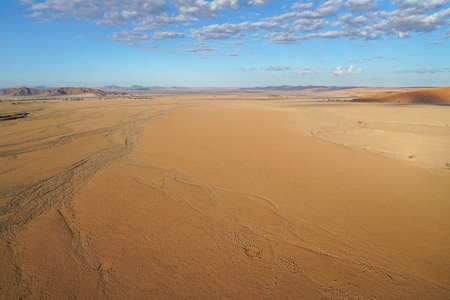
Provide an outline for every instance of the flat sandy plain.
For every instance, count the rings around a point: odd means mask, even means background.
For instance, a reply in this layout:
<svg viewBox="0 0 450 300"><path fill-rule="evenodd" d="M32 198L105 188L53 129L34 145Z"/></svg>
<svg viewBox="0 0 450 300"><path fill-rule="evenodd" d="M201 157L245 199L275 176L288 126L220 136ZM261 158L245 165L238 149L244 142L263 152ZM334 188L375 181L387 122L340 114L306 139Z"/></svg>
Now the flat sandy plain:
<svg viewBox="0 0 450 300"><path fill-rule="evenodd" d="M358 299L450 299L450 167L450 106L339 102L334 99L310 99L290 93L268 98L268 93L210 93L150 95L153 99L128 99L68 101L0 102L1 113L31 113L24 119L0 121L0 298L5 299L109 299L189 298Z"/></svg>

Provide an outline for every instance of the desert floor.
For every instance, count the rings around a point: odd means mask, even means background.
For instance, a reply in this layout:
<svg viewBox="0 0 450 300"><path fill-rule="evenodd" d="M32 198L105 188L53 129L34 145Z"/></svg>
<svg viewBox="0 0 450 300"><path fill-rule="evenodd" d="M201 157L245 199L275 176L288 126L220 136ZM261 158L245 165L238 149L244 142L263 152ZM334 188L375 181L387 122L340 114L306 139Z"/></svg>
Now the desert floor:
<svg viewBox="0 0 450 300"><path fill-rule="evenodd" d="M264 93L171 94L167 93L147 99L128 99L69 101L5 101L0 103L1 114L28 112L27 118L0 121L0 299L70 298L105 299L191 298L214 299L220 298L367 299L450 299L450 173L450 106L350 103L291 96L269 97Z"/></svg>

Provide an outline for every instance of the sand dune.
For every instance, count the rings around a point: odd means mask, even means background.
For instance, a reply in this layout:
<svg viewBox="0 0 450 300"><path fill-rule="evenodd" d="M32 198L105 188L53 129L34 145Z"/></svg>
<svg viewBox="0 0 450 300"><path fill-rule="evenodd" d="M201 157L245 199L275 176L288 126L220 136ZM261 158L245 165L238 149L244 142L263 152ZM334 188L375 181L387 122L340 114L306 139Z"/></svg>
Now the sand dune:
<svg viewBox="0 0 450 300"><path fill-rule="evenodd" d="M407 103L430 104L450 104L450 87L443 87L441 88L434 88L426 89L415 91L404 92L391 95L377 95L370 97L362 97L354 99L354 101L359 102L384 102Z"/></svg>
<svg viewBox="0 0 450 300"><path fill-rule="evenodd" d="M399 299L445 299L450 297L450 202L450 172L446 165L450 160L450 137L447 124L450 108L446 106L396 106L380 104L342 103L304 100L286 95L283 101L269 100L262 94L203 94L169 94L149 100L106 100L24 102L20 108L27 118L3 120L0 127L0 298L105 298L110 299L191 298ZM1 114L14 115L19 110L10 102L0 102Z"/></svg>

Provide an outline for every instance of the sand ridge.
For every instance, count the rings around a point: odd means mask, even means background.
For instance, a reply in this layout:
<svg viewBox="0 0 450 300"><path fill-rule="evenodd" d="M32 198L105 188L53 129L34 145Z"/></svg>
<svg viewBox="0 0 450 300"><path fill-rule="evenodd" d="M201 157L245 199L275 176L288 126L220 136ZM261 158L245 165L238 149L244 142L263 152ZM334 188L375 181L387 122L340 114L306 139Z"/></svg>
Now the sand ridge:
<svg viewBox="0 0 450 300"><path fill-rule="evenodd" d="M206 94L166 95L150 100L76 101L26 104L31 114L26 118L1 123L2 180L0 206L0 257L4 271L0 278L0 294L6 298L34 297L51 298L262 298L339 299L376 298L442 299L450 296L449 259L449 173L444 164L449 158L445 141L449 134L443 123L448 115L448 107L421 107L399 108L393 115L405 117L396 123L385 116L393 106L299 100L288 93L283 101L270 101L262 94L239 96L233 94L213 95ZM389 151L393 141L401 144L412 134L416 135L415 143L429 147L410 159L407 147L399 147L395 156ZM34 157L36 172L18 176ZM59 158L68 153L64 159L44 160L48 152ZM4 111L16 109L6 103L0 103ZM430 127L429 112L435 117ZM381 129L390 134L376 134Z"/></svg>
<svg viewBox="0 0 450 300"><path fill-rule="evenodd" d="M376 94L372 97L361 97L354 99L354 101L361 102L386 102L407 103L436 104L450 104L450 87L442 87L440 88L436 88L422 89L414 91L410 91L398 93L391 95L382 95Z"/></svg>

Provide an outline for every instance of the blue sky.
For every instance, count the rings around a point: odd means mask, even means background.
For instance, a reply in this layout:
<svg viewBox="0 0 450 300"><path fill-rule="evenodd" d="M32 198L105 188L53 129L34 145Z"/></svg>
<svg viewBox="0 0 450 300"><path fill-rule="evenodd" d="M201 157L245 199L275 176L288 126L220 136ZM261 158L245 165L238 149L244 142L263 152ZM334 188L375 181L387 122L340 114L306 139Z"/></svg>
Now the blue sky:
<svg viewBox="0 0 450 300"><path fill-rule="evenodd" d="M147 86L240 87L281 85L394 86L450 86L450 1L436 0L392 0L386 1L364 0L286 1L254 0L126 0L0 0L0 88L24 86L83 86L96 87L113 84L123 86L135 84Z"/></svg>

